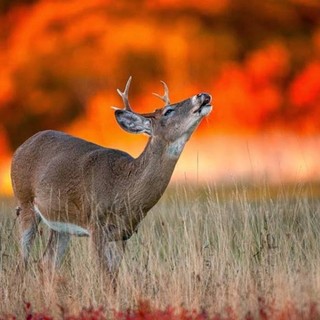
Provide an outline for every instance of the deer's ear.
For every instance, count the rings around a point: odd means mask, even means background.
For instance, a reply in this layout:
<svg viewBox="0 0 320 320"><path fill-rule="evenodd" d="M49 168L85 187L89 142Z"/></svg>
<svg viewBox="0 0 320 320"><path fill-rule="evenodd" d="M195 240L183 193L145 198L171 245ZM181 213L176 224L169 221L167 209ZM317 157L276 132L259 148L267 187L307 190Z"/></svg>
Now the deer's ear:
<svg viewBox="0 0 320 320"><path fill-rule="evenodd" d="M152 133L151 120L140 115L129 111L123 110L116 110L115 112L115 116L118 123L125 131L132 133L137 133L135 134L144 133L151 135Z"/></svg>

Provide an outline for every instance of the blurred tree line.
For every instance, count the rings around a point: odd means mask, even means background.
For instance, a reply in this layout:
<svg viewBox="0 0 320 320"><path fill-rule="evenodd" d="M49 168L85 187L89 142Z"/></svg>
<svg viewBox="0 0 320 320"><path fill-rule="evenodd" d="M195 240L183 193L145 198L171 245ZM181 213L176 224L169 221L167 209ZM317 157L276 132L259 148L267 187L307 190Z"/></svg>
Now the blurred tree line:
<svg viewBox="0 0 320 320"><path fill-rule="evenodd" d="M0 12L2 15L5 14L13 8L20 5L27 5L35 3L38 0L2 0L0 3Z"/></svg>
<svg viewBox="0 0 320 320"><path fill-rule="evenodd" d="M230 132L256 132L260 130L279 128L307 134L320 133L320 103L320 2L316 0L212 0L208 1L158 0L121 1L101 0L64 1L32 0L2 0L0 7L0 150L14 149L33 133L43 129L69 128L74 131L89 130L92 134L102 122L109 126L113 125L101 107L120 103L115 90L123 87L129 75L134 77L130 98L138 111L155 109L159 104L149 93L161 90L159 79L168 82L173 102L201 91L207 91L213 94L216 107L214 130ZM202 134L208 134L208 129L204 129Z"/></svg>

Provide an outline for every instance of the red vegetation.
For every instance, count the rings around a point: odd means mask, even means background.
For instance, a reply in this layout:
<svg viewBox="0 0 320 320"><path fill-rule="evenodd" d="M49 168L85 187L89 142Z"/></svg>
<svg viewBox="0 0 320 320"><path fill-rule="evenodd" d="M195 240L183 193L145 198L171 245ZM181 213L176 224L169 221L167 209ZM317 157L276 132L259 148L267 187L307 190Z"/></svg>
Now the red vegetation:
<svg viewBox="0 0 320 320"><path fill-rule="evenodd" d="M2 161L0 169L0 191L10 195L9 159L16 148L35 132L46 129L60 129L104 145L121 146L139 144L139 139L120 133L110 107L121 103L115 89L124 85L130 74L135 79L129 96L136 111L152 111L161 104L150 93L162 90L159 80L165 80L169 85L172 102L180 100L202 91L207 91L213 94L214 111L208 122L201 125L197 135L257 133L264 131L282 130L307 135L320 135L320 39L320 2L315 0L250 1L212 0L205 1L163 0L141 0L138 7L131 1L121 0L117 1L85 0L79 1L23 0L2 0L0 6L0 155Z"/></svg>
<svg viewBox="0 0 320 320"><path fill-rule="evenodd" d="M302 310L298 309L295 305L288 303L279 309L271 304L267 304L263 298L258 298L258 309L256 312L248 311L244 316L240 316L236 311L229 307L227 307L221 312L210 315L205 311L198 312L194 310L190 311L184 308L177 310L169 306L164 310L153 308L148 301L140 302L137 308L123 312L116 312L106 315L102 307L96 309L92 308L85 308L77 315L67 315L62 308L60 317L54 317L47 313L33 312L30 303L25 303L25 311L24 320L52 320L58 318L64 320L104 320L108 319L117 320L243 320L252 320L256 319L265 320L314 320L319 319L320 315L317 304L311 303ZM19 318L14 315L2 315L0 320L15 320Z"/></svg>
<svg viewBox="0 0 320 320"><path fill-rule="evenodd" d="M99 143L108 143L101 136L101 128L110 119L114 120L109 107L119 102L115 89L125 82L130 74L136 81L129 96L140 111L152 111L158 103L150 94L161 89L159 79L168 82L173 102L203 90L211 92L214 96L215 114L215 125L209 128L200 128L208 134L218 131L256 132L266 128L288 128L304 133L320 133L320 128L316 120L319 113L320 74L319 69L320 47L320 33L317 22L320 18L319 3L287 0L270 2L260 1L231 0L190 1L174 0L141 1L139 10L128 1L103 1L99 0L67 1L33 0L28 6L24 0L15 0L22 5L10 5L10 1L4 0L8 9L0 13L0 60L2 67L0 71L0 154L9 154L5 149L6 144L13 150L32 134L42 129L53 128L68 130L78 135L92 138ZM92 107L98 102L105 110L102 114ZM116 130L115 120L107 123L109 129Z"/></svg>

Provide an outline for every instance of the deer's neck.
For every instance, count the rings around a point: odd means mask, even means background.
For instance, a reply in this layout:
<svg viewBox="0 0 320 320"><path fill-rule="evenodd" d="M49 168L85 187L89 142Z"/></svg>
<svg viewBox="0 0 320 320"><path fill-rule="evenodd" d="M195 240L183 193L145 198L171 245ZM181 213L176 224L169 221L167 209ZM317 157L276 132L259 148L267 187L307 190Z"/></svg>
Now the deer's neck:
<svg viewBox="0 0 320 320"><path fill-rule="evenodd" d="M169 182L177 162L185 144L186 140L179 141L174 144L171 144L156 137L152 137L148 142L147 146L139 157L134 161L136 177L135 186L135 195L143 195L140 200L143 205L145 210L150 210L160 198L164 192Z"/></svg>

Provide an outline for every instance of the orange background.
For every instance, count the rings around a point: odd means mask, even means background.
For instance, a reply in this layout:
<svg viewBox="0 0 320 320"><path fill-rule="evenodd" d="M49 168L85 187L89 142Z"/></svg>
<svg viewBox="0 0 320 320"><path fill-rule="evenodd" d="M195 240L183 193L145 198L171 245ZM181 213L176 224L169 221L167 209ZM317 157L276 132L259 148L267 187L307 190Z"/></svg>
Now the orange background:
<svg viewBox="0 0 320 320"><path fill-rule="evenodd" d="M125 133L117 125L110 106L122 106L116 88L123 89L129 74L133 76L129 99L136 112L151 111L163 104L150 93L162 93L161 79L169 85L171 101L176 102L203 91L213 94L214 110L191 139L179 162L174 178L186 181L218 181L244 179L261 179L273 182L319 180L320 168L317 160L320 144L320 2L316 0L284 0L280 1L240 0L213 0L209 1L155 0L124 1L98 0L14 1L4 0L0 7L0 193L11 194L9 171L12 152L27 138L39 130L48 129L59 129L106 146L124 149L136 156L141 152L146 142L146 138Z"/></svg>

